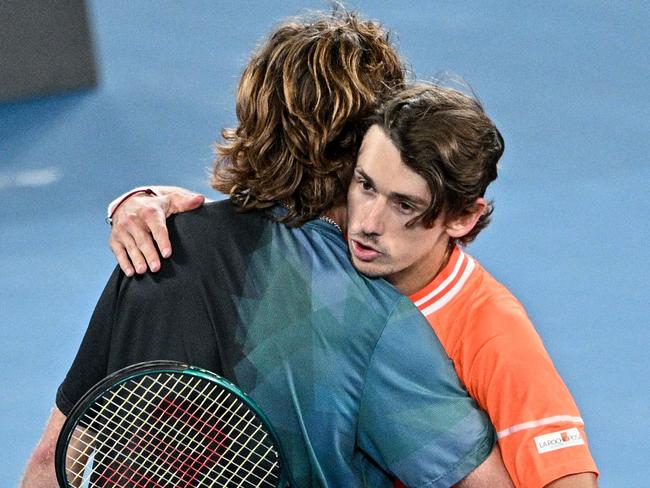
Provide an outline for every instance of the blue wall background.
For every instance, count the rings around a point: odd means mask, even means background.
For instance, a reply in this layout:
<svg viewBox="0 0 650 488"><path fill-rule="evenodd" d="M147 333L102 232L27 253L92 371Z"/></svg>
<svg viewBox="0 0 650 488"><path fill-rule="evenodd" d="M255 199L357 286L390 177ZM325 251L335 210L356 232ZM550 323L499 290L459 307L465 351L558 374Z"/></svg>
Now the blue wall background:
<svg viewBox="0 0 650 488"><path fill-rule="evenodd" d="M650 173L648 28L650 13L647 2L568 1L564 2L464 1L386 1L381 4L367 0L347 3L392 28L402 52L421 79L448 70L470 81L505 135L507 147L499 178L490 191L497 204L493 223L469 249L524 302L557 366L580 405L604 487L644 487L650 478L650 385L648 313ZM108 229L103 221L106 203L130 187L146 183L178 184L214 195L205 183L213 143L221 127L234 123L234 92L240 71L256 44L280 18L312 8L327 8L325 2L110 1L88 2L100 74L98 90L0 105L0 365L7 372L0 380L0 464L5 472L1 486L15 486L53 403L55 391L73 357L95 303L115 262L106 244Z"/></svg>

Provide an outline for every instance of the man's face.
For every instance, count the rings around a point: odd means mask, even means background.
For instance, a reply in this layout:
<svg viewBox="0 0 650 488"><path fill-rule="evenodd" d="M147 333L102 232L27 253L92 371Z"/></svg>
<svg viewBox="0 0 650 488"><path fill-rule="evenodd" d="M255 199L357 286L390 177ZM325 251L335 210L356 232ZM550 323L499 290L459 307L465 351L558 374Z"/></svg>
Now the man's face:
<svg viewBox="0 0 650 488"><path fill-rule="evenodd" d="M435 276L444 261L449 241L443 219L439 217L429 229L420 223L407 227L407 223L426 209L432 198L426 181L402 162L399 152L391 140L378 125L373 125L365 135L358 157L354 175L348 191L348 240L353 265L359 272L372 277L384 277L405 294L411 294L423 287Z"/></svg>

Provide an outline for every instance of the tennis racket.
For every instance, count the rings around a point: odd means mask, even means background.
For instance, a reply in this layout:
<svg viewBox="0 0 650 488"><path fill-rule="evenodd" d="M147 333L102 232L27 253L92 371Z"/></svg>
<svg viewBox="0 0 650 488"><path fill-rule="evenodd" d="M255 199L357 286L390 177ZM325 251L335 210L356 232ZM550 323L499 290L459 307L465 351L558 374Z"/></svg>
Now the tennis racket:
<svg viewBox="0 0 650 488"><path fill-rule="evenodd" d="M256 404L232 383L213 373L173 361L154 361L134 365L116 372L100 382L81 398L68 417L58 438L55 461L57 478L61 487L134 488L267 487L289 486L289 478L278 440L269 422Z"/></svg>

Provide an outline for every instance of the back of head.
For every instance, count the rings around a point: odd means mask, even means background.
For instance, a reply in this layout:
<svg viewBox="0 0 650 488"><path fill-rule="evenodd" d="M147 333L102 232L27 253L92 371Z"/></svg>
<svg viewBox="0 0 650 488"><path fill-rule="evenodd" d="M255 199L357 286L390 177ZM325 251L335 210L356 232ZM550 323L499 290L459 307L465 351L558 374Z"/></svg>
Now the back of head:
<svg viewBox="0 0 650 488"><path fill-rule="evenodd" d="M405 164L426 180L433 199L422 215L410 223L421 221L429 227L442 212L447 220L460 217L472 213L477 199L484 196L487 186L497 178L497 164L504 151L504 141L499 131L487 115L479 101L456 90L430 84L416 83L398 92L368 119L366 127L376 123L380 125L398 149ZM468 244L488 225L493 208L490 201L485 211L471 231L457 240L462 245Z"/></svg>
<svg viewBox="0 0 650 488"><path fill-rule="evenodd" d="M375 110L378 104L391 90L402 86L404 79L403 65L385 30L375 22L363 20L355 12L339 11L289 20L274 30L252 58L245 69L238 88L236 108L239 126L222 131L223 141L217 145L217 158L214 165L212 184L215 189L230 196L234 203L243 210L268 207L279 201L285 201L291 209L284 221L297 226L343 200L363 133L361 121Z"/></svg>

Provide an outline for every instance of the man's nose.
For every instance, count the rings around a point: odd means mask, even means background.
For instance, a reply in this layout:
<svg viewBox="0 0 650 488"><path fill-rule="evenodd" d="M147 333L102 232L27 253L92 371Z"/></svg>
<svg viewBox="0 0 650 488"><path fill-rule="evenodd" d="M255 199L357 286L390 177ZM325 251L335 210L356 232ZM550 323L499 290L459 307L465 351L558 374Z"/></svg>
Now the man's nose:
<svg viewBox="0 0 650 488"><path fill-rule="evenodd" d="M361 227L361 231L370 235L382 235L384 228L384 213L386 205L382 198L376 198L366 205L364 218Z"/></svg>

